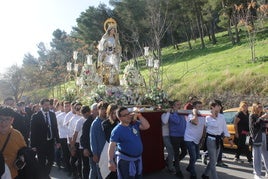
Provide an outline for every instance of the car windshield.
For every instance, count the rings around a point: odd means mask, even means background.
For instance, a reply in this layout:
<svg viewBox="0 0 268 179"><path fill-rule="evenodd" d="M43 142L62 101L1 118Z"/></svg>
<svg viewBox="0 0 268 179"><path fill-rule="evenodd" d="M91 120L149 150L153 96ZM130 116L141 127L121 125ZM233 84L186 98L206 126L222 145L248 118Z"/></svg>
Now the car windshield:
<svg viewBox="0 0 268 179"><path fill-rule="evenodd" d="M233 111L227 111L223 113L226 121L226 124L233 124L234 120L234 118L237 112Z"/></svg>

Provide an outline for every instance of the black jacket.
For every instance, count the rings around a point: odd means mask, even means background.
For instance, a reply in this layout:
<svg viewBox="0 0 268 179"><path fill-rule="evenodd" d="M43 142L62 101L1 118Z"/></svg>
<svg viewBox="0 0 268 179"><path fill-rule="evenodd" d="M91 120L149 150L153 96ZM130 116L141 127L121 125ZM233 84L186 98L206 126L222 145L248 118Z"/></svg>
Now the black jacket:
<svg viewBox="0 0 268 179"><path fill-rule="evenodd" d="M260 145L262 142L262 133L265 128L264 127L265 122L259 117L262 115L258 116L257 114L250 114L249 119L249 123L250 135L252 139L253 145Z"/></svg>
<svg viewBox="0 0 268 179"><path fill-rule="evenodd" d="M45 118L41 110L38 112L32 115L30 129L30 139L31 147L42 147L45 142L47 139L47 126L45 120ZM56 117L54 112L49 111L49 116L51 123L52 138L55 139L56 139L57 143L59 143L59 135L58 130Z"/></svg>
<svg viewBox="0 0 268 179"><path fill-rule="evenodd" d="M83 148L83 149L87 149L89 150L91 154L90 155L92 154L90 146L90 136L89 138L90 128L92 123L94 119L91 115L90 115L84 123L82 129L82 134L80 138L80 143Z"/></svg>

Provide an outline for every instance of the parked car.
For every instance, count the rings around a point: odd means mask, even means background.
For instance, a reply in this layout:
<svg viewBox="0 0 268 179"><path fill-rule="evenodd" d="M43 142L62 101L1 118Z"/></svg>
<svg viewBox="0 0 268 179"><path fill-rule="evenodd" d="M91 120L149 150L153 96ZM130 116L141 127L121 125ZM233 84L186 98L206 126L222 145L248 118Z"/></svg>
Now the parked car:
<svg viewBox="0 0 268 179"><path fill-rule="evenodd" d="M237 114L239 108L238 107L236 108L231 108L223 111L224 116L226 121L227 127L228 130L234 142L235 133L234 124L235 115ZM227 138L224 138L224 142L223 140L224 146L226 148L237 149L237 145L233 144L235 145L231 146Z"/></svg>
<svg viewBox="0 0 268 179"><path fill-rule="evenodd" d="M237 113L239 109L239 107L235 107L237 108L231 108L223 111L223 115L224 114L227 126L227 128L231 136L234 142L235 133L234 124L235 116ZM226 148L237 149L237 145L234 144L232 148L227 138L225 138L224 141L224 147ZM248 108L249 112L251 111L252 107L250 107ZM267 110L267 109L268 108L264 109Z"/></svg>

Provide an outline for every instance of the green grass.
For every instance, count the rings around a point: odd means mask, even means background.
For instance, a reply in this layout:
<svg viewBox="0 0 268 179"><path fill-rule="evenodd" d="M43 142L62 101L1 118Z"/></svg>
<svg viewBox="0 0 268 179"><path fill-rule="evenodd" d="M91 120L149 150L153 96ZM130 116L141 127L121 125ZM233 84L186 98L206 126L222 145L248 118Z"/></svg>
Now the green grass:
<svg viewBox="0 0 268 179"><path fill-rule="evenodd" d="M259 101L268 104L267 94L268 94L268 29L264 29L262 32L257 34L256 49L257 62L251 62L251 53L249 45L247 41L246 35L242 35L241 42L240 44L233 46L230 41L227 32L218 33L217 36L218 43L216 45L212 45L206 36L205 40L206 48L201 50L199 39L191 42L193 49L189 50L187 42L179 44L179 50L175 49L172 47L167 47L162 49L162 62L163 78L162 87L168 94L171 99L179 99L183 102L185 102L189 95L197 95L206 105L209 100L216 98L222 100L226 107L230 107L237 106L241 100L246 100L250 102ZM138 65L144 78L148 87L149 71L147 67L145 67L145 61L142 57L138 59ZM123 62L120 69L124 69L128 62ZM67 83L66 88L69 86L74 86ZM61 84L61 89L64 87ZM54 97L56 97L54 91Z"/></svg>
<svg viewBox="0 0 268 179"><path fill-rule="evenodd" d="M245 37L242 39L240 45L233 46L229 40L225 32L217 34L218 43L215 45L209 44L208 39L206 39L206 49L200 49L200 43L197 41L192 43L193 49L189 51L187 43L180 44L178 51L172 47L164 48L162 51L163 69L163 89L168 93L171 98L176 98L185 101L189 95L194 94L206 101L212 98L219 98L226 102L230 106L235 104L228 103L229 97L233 98L237 103L244 98L248 98L248 96L259 96L263 98L267 98L268 90L268 56L267 52L268 46L268 38L267 40L268 30L258 34L256 45L256 55L258 59L254 64L251 60L251 52ZM143 69L142 72L148 83L148 69Z"/></svg>

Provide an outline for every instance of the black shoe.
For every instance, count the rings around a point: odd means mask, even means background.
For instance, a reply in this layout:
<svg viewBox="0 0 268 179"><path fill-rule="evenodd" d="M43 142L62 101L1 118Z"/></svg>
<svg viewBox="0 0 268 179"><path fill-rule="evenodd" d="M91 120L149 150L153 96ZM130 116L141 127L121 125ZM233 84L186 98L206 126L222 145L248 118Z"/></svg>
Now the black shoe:
<svg viewBox="0 0 268 179"><path fill-rule="evenodd" d="M175 175L179 177L179 178L183 178L184 177L181 171L177 171Z"/></svg>
<svg viewBox="0 0 268 179"><path fill-rule="evenodd" d="M194 175L192 175L191 174L190 179L196 179L198 178Z"/></svg>
<svg viewBox="0 0 268 179"><path fill-rule="evenodd" d="M218 162L216 165L216 166L226 168L228 168L228 165L222 162Z"/></svg>
<svg viewBox="0 0 268 179"><path fill-rule="evenodd" d="M186 171L191 172L188 166L186 169Z"/></svg>
<svg viewBox="0 0 268 179"><path fill-rule="evenodd" d="M201 175L202 179L209 179L209 176L207 176L203 174L202 173L202 177Z"/></svg>
<svg viewBox="0 0 268 179"><path fill-rule="evenodd" d="M176 170L174 169L168 169L168 172L174 174L176 173Z"/></svg>

